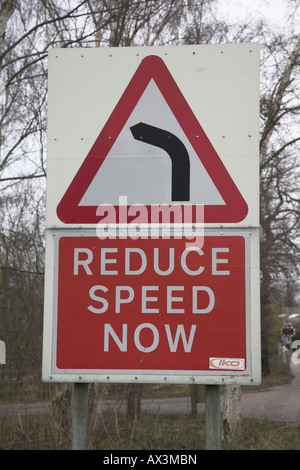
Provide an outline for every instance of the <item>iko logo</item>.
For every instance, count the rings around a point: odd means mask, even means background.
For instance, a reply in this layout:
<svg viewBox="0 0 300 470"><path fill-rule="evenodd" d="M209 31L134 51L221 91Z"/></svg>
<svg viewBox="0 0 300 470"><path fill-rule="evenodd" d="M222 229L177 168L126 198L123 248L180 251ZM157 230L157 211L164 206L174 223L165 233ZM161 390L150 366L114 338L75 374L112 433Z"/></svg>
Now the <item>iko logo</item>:
<svg viewBox="0 0 300 470"><path fill-rule="evenodd" d="M244 370L245 368L245 359L229 358L228 358L213 357L209 359L209 367L210 369L221 370Z"/></svg>

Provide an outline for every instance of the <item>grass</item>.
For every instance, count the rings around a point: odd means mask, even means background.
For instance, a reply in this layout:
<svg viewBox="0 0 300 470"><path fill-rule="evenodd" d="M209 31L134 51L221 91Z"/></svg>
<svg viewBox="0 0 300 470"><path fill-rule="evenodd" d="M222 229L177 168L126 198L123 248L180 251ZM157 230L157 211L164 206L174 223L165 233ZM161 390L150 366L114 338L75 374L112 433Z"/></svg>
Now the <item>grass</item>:
<svg viewBox="0 0 300 470"><path fill-rule="evenodd" d="M203 414L192 415L175 413L166 415L156 414L142 414L140 419L128 420L125 415L116 411L101 413L93 413L89 425L88 447L92 450L138 451L143 450L176 450L180 451L205 450L205 418ZM72 412L68 409L64 409L64 413L55 417L52 413L48 414L19 416L0 415L0 449L7 450L69 450L72 446ZM227 450L300 450L300 425L291 424L247 418L242 418L236 438L230 441L222 440L222 449ZM164 398L184 396L190 396L191 389L189 385L149 384L143 386L143 398ZM104 386L100 385L99 389L103 399L108 398L117 400L124 399L124 388L119 385ZM265 388L280 383L287 383L291 380L288 375L279 373L263 380L261 387ZM205 402L205 386L197 386L197 396L198 402ZM242 387L244 391L254 390L259 387Z"/></svg>
<svg viewBox="0 0 300 470"><path fill-rule="evenodd" d="M205 416L201 414L195 416L182 414L155 415L149 414L142 414L139 420L129 421L123 413L107 412L98 415L97 421L89 435L89 450L96 450L181 450L205 450ZM5 430L1 437L1 449L6 450L71 450L71 428L60 433L60 439L51 415L35 415L37 416L1 417L0 422L0 429ZM230 442L222 440L222 450L300 450L300 425L296 425L248 418L242 418L238 434L236 438Z"/></svg>
<svg viewBox="0 0 300 470"><path fill-rule="evenodd" d="M296 425L271 421L248 418L243 418L241 424L238 435L233 442L227 442L223 443L223 450L233 450L300 450L300 425Z"/></svg>
<svg viewBox="0 0 300 470"><path fill-rule="evenodd" d="M155 416L145 415L141 417L140 421L136 426L134 436L131 434L132 428L129 423L122 425L119 424L118 432L116 429L108 436L102 435L95 442L96 448L106 450L205 450L205 420L204 415L199 415L195 417L174 414L169 416L163 415ZM222 441L222 450L296 450L300 449L300 426L291 425L268 421L259 420L247 418L243 418L237 438L231 442Z"/></svg>

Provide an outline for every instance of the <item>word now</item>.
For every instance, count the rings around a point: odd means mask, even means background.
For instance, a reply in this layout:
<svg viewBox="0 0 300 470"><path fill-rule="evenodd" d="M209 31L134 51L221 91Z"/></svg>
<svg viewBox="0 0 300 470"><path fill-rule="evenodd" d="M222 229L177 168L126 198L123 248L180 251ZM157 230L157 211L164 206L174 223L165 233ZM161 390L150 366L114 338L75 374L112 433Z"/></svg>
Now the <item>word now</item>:
<svg viewBox="0 0 300 470"><path fill-rule="evenodd" d="M134 332L134 343L137 349L142 352L147 353L153 352L158 347L160 338L159 332L157 327L150 323L143 323L138 325ZM191 325L191 327L188 339L183 325L177 325L176 332L174 338L172 336L170 326L169 324L164 325L170 352L176 352L180 338L181 338L185 352L191 352L193 342L196 329L196 325ZM104 324L104 351L108 353L110 344L110 337L112 338L122 352L127 352L127 340L128 324L122 324L122 339L118 336L110 324ZM153 340L151 346L145 346L141 344L140 336L145 329L151 330L153 336Z"/></svg>

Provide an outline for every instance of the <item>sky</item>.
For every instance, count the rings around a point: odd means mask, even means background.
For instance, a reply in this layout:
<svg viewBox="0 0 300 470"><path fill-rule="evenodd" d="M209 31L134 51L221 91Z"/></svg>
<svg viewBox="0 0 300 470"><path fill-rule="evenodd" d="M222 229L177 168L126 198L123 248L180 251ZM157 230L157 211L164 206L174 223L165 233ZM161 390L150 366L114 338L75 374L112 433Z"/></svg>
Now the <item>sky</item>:
<svg viewBox="0 0 300 470"><path fill-rule="evenodd" d="M219 14L235 22L249 21L249 19L255 20L254 19L262 16L271 25L284 29L286 24L285 19L291 6L289 3L300 3L296 1L290 2L287 0L219 0ZM298 8L297 19L296 24L300 25L300 8Z"/></svg>

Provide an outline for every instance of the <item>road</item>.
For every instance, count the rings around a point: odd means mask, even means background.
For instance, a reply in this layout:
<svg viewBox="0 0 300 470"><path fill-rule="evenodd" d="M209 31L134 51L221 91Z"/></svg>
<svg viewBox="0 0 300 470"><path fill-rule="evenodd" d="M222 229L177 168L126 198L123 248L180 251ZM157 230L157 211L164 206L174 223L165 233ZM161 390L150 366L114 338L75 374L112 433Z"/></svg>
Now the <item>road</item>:
<svg viewBox="0 0 300 470"><path fill-rule="evenodd" d="M290 384L274 386L264 390L255 390L248 392L242 392L241 407L242 416L291 423L300 423L300 364L296 365L291 363L291 371L294 377ZM189 414L191 411L190 397L179 397L170 399L142 399L142 412L147 413L161 414L168 413L184 413ZM51 412L51 404L48 403L0 405L0 415L12 415L43 414ZM125 403L119 403L112 400L104 400L99 403L98 412L113 409L125 410ZM199 403L196 410L200 413L204 413L205 407L204 403Z"/></svg>
<svg viewBox="0 0 300 470"><path fill-rule="evenodd" d="M274 386L264 390L255 390L248 392L243 392L241 400L241 410L242 416L291 423L300 423L300 365L291 364L291 372L294 377L290 384ZM191 405L189 397L180 397L169 399L142 399L142 412L161 414L174 412L181 413L191 413ZM105 410L112 408L117 405L112 401L105 401L100 404L100 409ZM197 410L200 414L205 412L205 403L198 403ZM118 404L117 407L124 409L124 404Z"/></svg>
<svg viewBox="0 0 300 470"><path fill-rule="evenodd" d="M294 377L290 384L270 387L268 390L259 390L248 393L243 393L241 401L241 411L243 416L264 419L273 420L281 422L296 423L300 423L300 364L295 365L291 362L291 372Z"/></svg>

